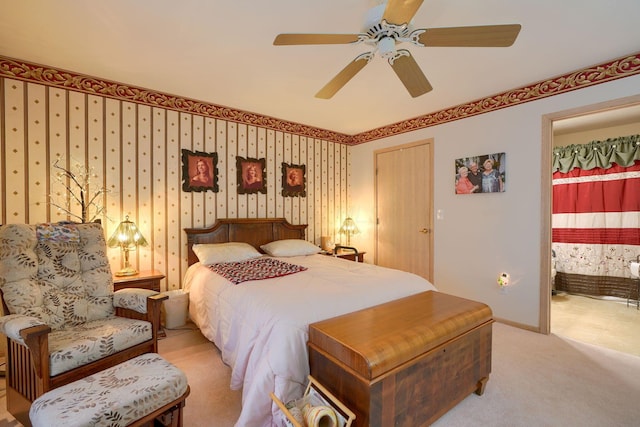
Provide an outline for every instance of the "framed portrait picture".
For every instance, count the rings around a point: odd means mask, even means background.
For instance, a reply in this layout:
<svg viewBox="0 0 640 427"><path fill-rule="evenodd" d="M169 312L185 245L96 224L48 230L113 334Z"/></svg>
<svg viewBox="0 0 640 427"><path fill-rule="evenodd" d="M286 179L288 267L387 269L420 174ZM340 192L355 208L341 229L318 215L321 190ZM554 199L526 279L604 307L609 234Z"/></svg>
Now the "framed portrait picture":
<svg viewBox="0 0 640 427"><path fill-rule="evenodd" d="M455 194L466 194L489 193L504 192L506 179L506 157L505 153L496 153L466 157L455 160Z"/></svg>
<svg viewBox="0 0 640 427"><path fill-rule="evenodd" d="M299 165L289 164L282 162L282 196L287 197L306 197L306 165Z"/></svg>
<svg viewBox="0 0 640 427"><path fill-rule="evenodd" d="M182 162L183 168L182 175L183 183L182 187L183 191L192 192L198 192L209 191L218 192L219 190L217 173L218 175L217 164L218 158L217 153L193 152L186 149L182 149Z"/></svg>
<svg viewBox="0 0 640 427"><path fill-rule="evenodd" d="M267 193L266 182L265 158L258 159L252 158L244 158L240 156L236 156L237 168L237 182L238 194Z"/></svg>

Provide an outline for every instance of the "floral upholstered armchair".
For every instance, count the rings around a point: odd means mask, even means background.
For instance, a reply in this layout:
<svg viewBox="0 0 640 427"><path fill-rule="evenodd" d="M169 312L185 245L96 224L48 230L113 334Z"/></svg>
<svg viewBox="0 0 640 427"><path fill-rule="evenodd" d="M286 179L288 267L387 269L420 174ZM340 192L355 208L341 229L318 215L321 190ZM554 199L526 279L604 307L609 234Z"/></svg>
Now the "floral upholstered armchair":
<svg viewBox="0 0 640 427"><path fill-rule="evenodd" d="M0 291L5 316L0 317L0 331L7 336L7 409L19 421L28 426L28 413L31 402L47 391L97 372L144 353L157 352L157 335L160 324L160 305L165 297L145 289L122 289L114 294L112 276L106 253L106 244L102 227L99 223L57 223L53 224L10 224L0 226Z"/></svg>

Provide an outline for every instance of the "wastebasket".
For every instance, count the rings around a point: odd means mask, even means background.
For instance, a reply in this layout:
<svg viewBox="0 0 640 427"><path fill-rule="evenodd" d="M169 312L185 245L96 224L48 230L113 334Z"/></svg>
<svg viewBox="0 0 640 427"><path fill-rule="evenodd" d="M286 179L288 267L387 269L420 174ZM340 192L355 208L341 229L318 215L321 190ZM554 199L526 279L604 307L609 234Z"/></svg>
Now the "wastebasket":
<svg viewBox="0 0 640 427"><path fill-rule="evenodd" d="M162 293L168 296L168 299L164 300L162 308L164 320L164 327L168 329L172 329L180 327L186 324L188 309L188 292L181 290L173 290Z"/></svg>

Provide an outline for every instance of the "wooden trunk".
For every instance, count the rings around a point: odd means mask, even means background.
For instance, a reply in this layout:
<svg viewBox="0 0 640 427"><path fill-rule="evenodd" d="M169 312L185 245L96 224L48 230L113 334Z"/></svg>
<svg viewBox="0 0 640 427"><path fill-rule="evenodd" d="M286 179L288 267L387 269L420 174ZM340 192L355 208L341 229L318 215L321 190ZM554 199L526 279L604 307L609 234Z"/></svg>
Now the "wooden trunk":
<svg viewBox="0 0 640 427"><path fill-rule="evenodd" d="M311 324L309 328L309 353L311 374L350 409L356 414L354 426L418 426L432 423L472 392L482 395L491 370L492 312L485 304L433 291L428 291L352 313Z"/></svg>

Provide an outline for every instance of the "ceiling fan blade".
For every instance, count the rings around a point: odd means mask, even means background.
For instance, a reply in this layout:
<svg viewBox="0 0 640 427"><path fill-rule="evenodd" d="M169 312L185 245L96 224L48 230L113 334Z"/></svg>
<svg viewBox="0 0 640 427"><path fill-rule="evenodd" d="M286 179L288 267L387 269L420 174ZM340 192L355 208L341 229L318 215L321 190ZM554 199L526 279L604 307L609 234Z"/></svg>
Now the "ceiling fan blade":
<svg viewBox="0 0 640 427"><path fill-rule="evenodd" d="M388 0L384 13L382 18L389 23L399 25L410 22L415 15L422 4L424 0Z"/></svg>
<svg viewBox="0 0 640 427"><path fill-rule="evenodd" d="M404 85L412 97L417 97L426 93L432 90L432 87L415 60L407 50L402 49L397 52L400 55L389 61L393 69Z"/></svg>
<svg viewBox="0 0 640 427"><path fill-rule="evenodd" d="M506 25L472 26L464 27L436 28L427 29L419 37L419 41L426 46L447 47L507 47L512 45L520 32L521 24L508 24Z"/></svg>
<svg viewBox="0 0 640 427"><path fill-rule="evenodd" d="M335 95L338 91L360 71L367 65L371 57L364 54L359 56L351 62L342 70L329 82L314 96L323 99L329 99Z"/></svg>
<svg viewBox="0 0 640 427"><path fill-rule="evenodd" d="M302 45L325 44L346 44L356 42L359 40L360 34L279 34L274 40L273 45Z"/></svg>

